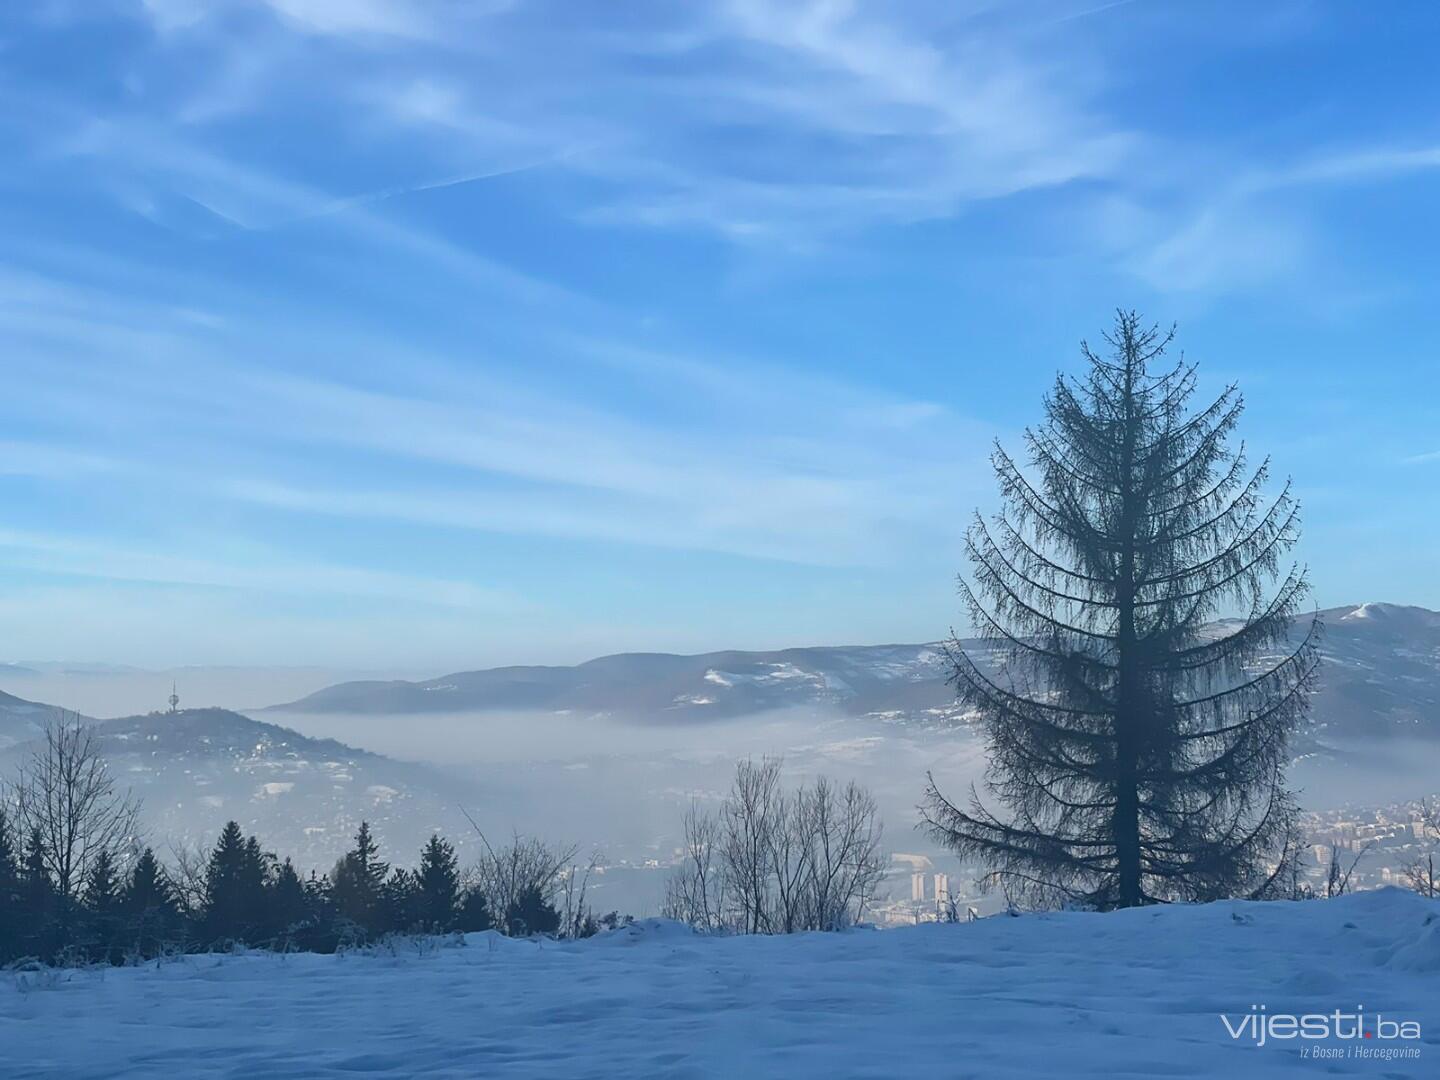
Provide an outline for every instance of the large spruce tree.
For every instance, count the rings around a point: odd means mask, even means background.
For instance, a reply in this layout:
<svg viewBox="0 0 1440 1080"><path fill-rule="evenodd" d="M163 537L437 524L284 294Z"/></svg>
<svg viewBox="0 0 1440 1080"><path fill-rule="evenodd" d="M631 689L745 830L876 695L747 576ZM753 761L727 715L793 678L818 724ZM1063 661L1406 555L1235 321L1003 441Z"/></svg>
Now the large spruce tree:
<svg viewBox="0 0 1440 1080"><path fill-rule="evenodd" d="M1267 501L1268 461L1248 469L1243 446L1229 445L1244 406L1234 385L1202 409L1190 408L1197 381L1195 366L1162 360L1173 337L1122 311L1106 339L1112 351L1103 358L1082 344L1088 369L1079 380L1060 376L1044 402L1045 423L1027 432L1028 469L997 446L992 458L1005 508L988 524L978 513L965 538L973 577L959 584L973 624L987 642L977 655L952 642L951 657L961 700L976 712L991 754L985 785L1006 811L996 813L973 791L964 809L944 797L931 778L924 816L934 837L992 870L987 880L1029 903L1083 902L1103 908L1252 894L1274 880L1292 828L1293 803L1283 781L1289 737L1306 710L1317 663L1318 621L1293 628L1308 588L1303 570L1281 563L1298 536L1298 508L1288 485Z"/></svg>

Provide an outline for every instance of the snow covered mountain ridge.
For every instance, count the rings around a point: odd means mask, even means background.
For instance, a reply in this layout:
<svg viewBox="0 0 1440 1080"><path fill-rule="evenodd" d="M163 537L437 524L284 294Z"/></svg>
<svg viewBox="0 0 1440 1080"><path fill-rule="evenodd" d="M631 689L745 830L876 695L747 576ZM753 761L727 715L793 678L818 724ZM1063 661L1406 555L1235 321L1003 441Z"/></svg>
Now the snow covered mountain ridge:
<svg viewBox="0 0 1440 1080"><path fill-rule="evenodd" d="M571 666L518 666L455 673L424 681L363 681L338 684L276 709L294 713L394 714L496 710L527 710L661 722L707 722L791 707L830 708L847 714L916 723L953 721L959 719L942 646L931 644L798 648L764 652L727 651L689 656L666 654L618 654ZM1440 733L1440 612L1412 606L1368 602L1320 612L1327 629L1321 648L1325 668L1310 720L1316 732L1363 735L1389 732ZM967 648L985 650L984 642L968 641Z"/></svg>

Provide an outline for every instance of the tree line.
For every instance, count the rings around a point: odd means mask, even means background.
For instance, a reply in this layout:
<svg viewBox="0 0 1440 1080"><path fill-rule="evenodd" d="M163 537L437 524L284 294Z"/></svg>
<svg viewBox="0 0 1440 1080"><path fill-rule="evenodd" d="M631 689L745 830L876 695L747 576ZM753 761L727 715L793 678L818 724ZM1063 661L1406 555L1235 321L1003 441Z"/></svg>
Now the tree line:
<svg viewBox="0 0 1440 1080"><path fill-rule="evenodd" d="M571 865L575 852L518 835L496 849L487 843L477 865L462 871L454 846L437 833L422 847L414 870L386 862L368 822L361 822L351 847L328 873L302 875L289 858L281 859L231 820L202 860L183 856L167 867L151 847L138 844L138 803L115 785L93 732L75 717L49 724L42 743L0 802L0 963L30 958L40 962L122 963L172 953L248 947L326 952L400 933L460 933L493 929L510 936L549 935L584 937L623 921L615 912L597 919L585 900L588 875Z"/></svg>

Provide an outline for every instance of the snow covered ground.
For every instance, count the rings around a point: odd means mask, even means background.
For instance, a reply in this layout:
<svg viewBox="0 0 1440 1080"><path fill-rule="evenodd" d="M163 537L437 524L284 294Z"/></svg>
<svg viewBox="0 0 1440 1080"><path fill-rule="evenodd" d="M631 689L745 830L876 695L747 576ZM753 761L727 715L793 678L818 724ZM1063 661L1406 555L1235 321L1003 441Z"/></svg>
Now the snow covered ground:
<svg viewBox="0 0 1440 1080"><path fill-rule="evenodd" d="M355 1075L486 1077L1108 1077L1348 1075L1371 1077L1440 1077L1440 905L1394 889L1308 903L1219 903L1207 906L990 918L971 924L784 938L698 939L676 924L652 922L581 943L525 942L472 934L463 945L340 955L194 957L139 969L4 976L0 989L0 1075L7 1077L334 1077ZM1282 1014L1364 1014L1366 1031L1381 1021L1419 1024L1420 1039L1334 1038L1315 1041L1231 1038L1221 1014L1240 1027L1260 1005ZM1419 1058L1358 1057L1392 1049L1419 1050ZM1341 1058L1315 1057L1315 1047L1340 1051Z"/></svg>

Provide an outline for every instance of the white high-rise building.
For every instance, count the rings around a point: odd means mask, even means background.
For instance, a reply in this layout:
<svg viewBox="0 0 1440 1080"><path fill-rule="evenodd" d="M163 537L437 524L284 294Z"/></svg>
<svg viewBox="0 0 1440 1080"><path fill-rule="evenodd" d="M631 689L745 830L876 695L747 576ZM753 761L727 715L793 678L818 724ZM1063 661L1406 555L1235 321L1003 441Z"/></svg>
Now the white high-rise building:
<svg viewBox="0 0 1440 1080"><path fill-rule="evenodd" d="M925 900L925 874L916 872L912 874L912 901L918 902Z"/></svg>

